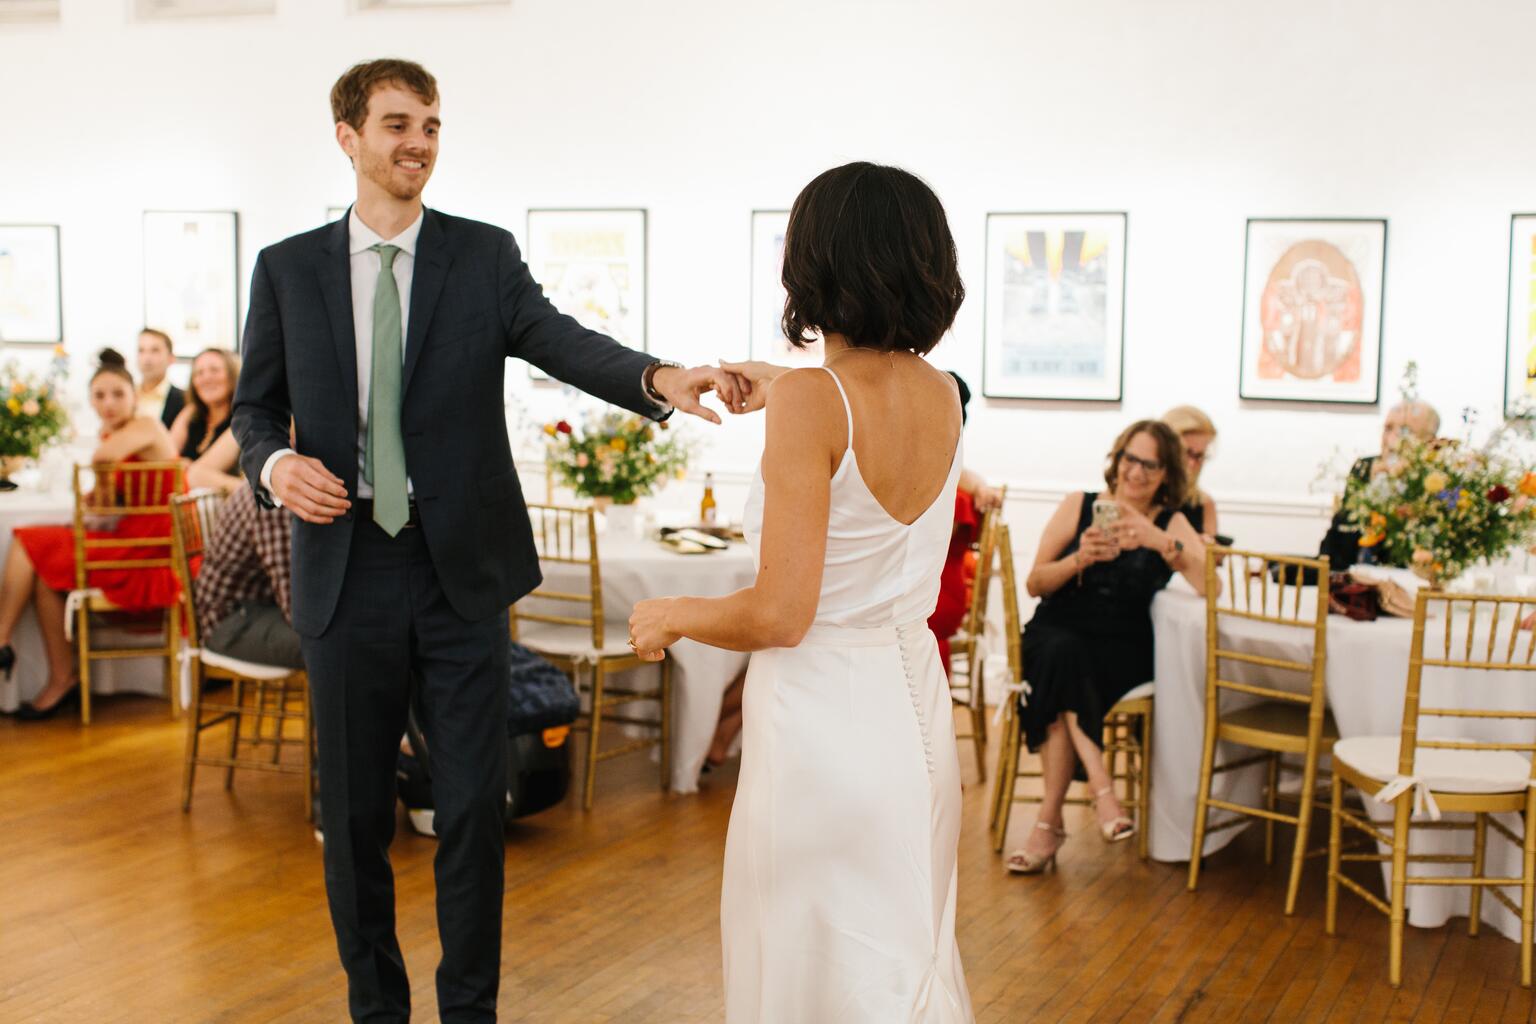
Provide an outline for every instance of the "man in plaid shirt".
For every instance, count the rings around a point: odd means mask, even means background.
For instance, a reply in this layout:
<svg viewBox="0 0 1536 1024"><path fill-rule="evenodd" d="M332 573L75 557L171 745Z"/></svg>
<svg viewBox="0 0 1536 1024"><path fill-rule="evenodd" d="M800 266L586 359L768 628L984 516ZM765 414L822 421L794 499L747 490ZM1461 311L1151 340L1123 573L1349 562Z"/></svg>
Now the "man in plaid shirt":
<svg viewBox="0 0 1536 1024"><path fill-rule="evenodd" d="M290 625L291 514L282 508L260 508L250 487L239 487L224 502L195 583L200 635L206 649L234 658L262 664L296 668L304 667L299 638Z"/></svg>

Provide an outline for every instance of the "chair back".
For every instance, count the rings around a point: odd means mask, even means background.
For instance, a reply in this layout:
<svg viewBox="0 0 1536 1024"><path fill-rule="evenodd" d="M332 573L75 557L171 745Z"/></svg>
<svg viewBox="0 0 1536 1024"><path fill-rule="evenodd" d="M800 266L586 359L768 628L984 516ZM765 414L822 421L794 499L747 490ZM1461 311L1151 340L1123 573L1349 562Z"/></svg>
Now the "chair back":
<svg viewBox="0 0 1536 1024"><path fill-rule="evenodd" d="M1206 701L1212 707L1224 689L1265 699L1309 705L1309 716L1320 730L1325 710L1326 629L1329 600L1329 559L1277 555L1215 546L1207 548L1205 569L1206 637ZM1223 624L1243 620L1266 623L1292 630L1301 639L1310 632L1310 657L1305 660L1273 657L1240 650L1223 637ZM1274 671L1297 673L1306 678L1304 692L1236 680L1223 674L1222 662L1244 664ZM1309 575L1309 569L1317 580L1313 601L1304 591L1301 580ZM1271 580L1270 567L1278 566L1277 580Z"/></svg>
<svg viewBox="0 0 1536 1024"><path fill-rule="evenodd" d="M87 590L89 573L93 570L171 568L171 498L184 490L184 464L179 460L156 462L127 462L75 465L73 475L74 505L73 532L77 589ZM160 517L132 536L88 537L89 520L99 518Z"/></svg>
<svg viewBox="0 0 1536 1024"><path fill-rule="evenodd" d="M977 556L975 572L966 613L961 629L968 637L980 637L985 630L985 621L992 575L996 559L996 541L999 528L1003 526L1002 509L1001 503L983 514L975 544ZM1006 498L1006 487L1002 493Z"/></svg>
<svg viewBox="0 0 1536 1024"><path fill-rule="evenodd" d="M589 506L569 506L553 504L529 504L527 508L540 564L566 564L587 566L588 587L584 590L564 591L542 585L513 605L509 618L514 640L520 621L590 628L593 647L601 651L604 643L604 621L601 576L594 510ZM570 614L555 614L548 602L558 609L571 608Z"/></svg>
<svg viewBox="0 0 1536 1024"><path fill-rule="evenodd" d="M1536 711L1507 707L1511 702L1532 705L1522 687L1495 687L1490 680L1530 680L1505 674L1536 672L1536 630L1522 630L1522 622L1536 612L1536 597L1454 594L1420 589L1417 593L1399 753L1399 775L1413 775L1416 748L1511 751L1530 759L1533 784L1536 776ZM1503 731L1512 739L1492 740L1421 738L1419 721L1427 717L1511 722ZM1453 687L1436 688L1436 701L1443 691L1446 706L1424 706L1420 700L1425 667L1462 673L1499 673L1491 676L1468 675Z"/></svg>
<svg viewBox="0 0 1536 1024"><path fill-rule="evenodd" d="M190 647L200 645L192 561L204 554L212 538L224 497L221 492L207 488L201 488L184 495L176 495L171 498L172 550L172 566L182 593Z"/></svg>
<svg viewBox="0 0 1536 1024"><path fill-rule="evenodd" d="M999 565L1000 581L1003 593L1004 625L1009 677L1009 683L1015 686L1022 684L1023 676L1021 637L1022 626L1010 529L1006 523L999 522L995 528L994 539Z"/></svg>

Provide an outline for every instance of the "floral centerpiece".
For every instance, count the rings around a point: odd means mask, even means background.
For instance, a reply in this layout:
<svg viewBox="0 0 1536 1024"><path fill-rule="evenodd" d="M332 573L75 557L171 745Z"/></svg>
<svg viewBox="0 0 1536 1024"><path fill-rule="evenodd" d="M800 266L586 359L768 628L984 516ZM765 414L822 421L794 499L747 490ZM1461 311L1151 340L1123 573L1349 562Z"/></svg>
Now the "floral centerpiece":
<svg viewBox="0 0 1536 1024"><path fill-rule="evenodd" d="M37 458L45 447L61 437L69 420L62 399L62 388L69 364L61 346L56 346L49 367L41 373L25 373L12 360L0 367L0 386L4 401L0 403L0 490L14 489L16 485L10 480L10 475L24 460Z"/></svg>
<svg viewBox="0 0 1536 1024"><path fill-rule="evenodd" d="M1360 533L1360 547L1374 551L1377 563L1408 568L1437 586L1456 578L1480 560L1493 560L1523 542L1536 530L1536 472L1521 460L1516 442L1528 429L1525 420L1504 421L1481 446L1472 444L1470 434L1474 419L1470 411L1463 415L1469 437L1463 440L1403 438L1394 451L1382 453L1368 479L1350 478L1341 504ZM1410 364L1403 389L1404 399L1413 399L1415 368Z"/></svg>
<svg viewBox="0 0 1536 1024"><path fill-rule="evenodd" d="M547 456L557 477L582 497L607 500L619 505L628 505L651 492L669 477L681 476L692 453L687 441L669 431L668 423L657 423L633 414L610 410L588 415L579 428L563 419L543 427Z"/></svg>

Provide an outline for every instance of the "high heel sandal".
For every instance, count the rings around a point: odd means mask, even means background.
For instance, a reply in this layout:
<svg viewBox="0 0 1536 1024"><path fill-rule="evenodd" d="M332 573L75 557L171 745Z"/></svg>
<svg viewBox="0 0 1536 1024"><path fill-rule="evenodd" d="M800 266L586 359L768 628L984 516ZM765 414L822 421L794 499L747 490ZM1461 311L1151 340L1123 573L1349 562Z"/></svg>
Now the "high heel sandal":
<svg viewBox="0 0 1536 1024"><path fill-rule="evenodd" d="M1100 834L1106 843L1117 843L1128 839L1136 834L1136 826L1134 821L1123 813L1110 821L1099 823ZM1094 805L1097 811L1098 799L1108 795L1113 796L1113 785L1096 790Z"/></svg>
<svg viewBox="0 0 1536 1024"><path fill-rule="evenodd" d="M3 672L7 682L11 679L16 660L16 656L12 645L8 643L0 647L0 672Z"/></svg>
<svg viewBox="0 0 1536 1024"><path fill-rule="evenodd" d="M1057 856L1061 845L1059 842L1050 854L1038 858L1021 848L1010 854L1005 868L1012 874L1040 874L1049 869L1055 869ZM1059 839L1065 839L1067 834L1064 828L1053 826L1037 821L1034 827L1051 833Z"/></svg>
<svg viewBox="0 0 1536 1024"><path fill-rule="evenodd" d="M40 721L50 719L67 707L75 705L79 700L79 685L78 681L61 697L48 707L44 709L40 709L30 702L25 702L19 705L14 714L15 719L19 721Z"/></svg>

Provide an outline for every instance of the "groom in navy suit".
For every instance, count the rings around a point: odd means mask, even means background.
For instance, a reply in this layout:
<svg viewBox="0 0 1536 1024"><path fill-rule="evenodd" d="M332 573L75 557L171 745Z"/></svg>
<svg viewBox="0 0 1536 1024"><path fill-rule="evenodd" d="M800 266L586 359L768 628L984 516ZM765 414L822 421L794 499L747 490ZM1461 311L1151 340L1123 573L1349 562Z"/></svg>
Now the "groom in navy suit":
<svg viewBox="0 0 1536 1024"><path fill-rule="evenodd" d="M294 512L292 622L302 639L318 735L327 892L354 1021L408 1021L410 988L395 930L393 879L388 854L395 818L395 753L413 700L431 749L439 849L435 864L442 959L435 978L443 1022L494 1021L499 977L503 886L507 606L539 583L539 567L505 425L503 388L506 359L519 358L605 401L660 421L675 408L720 422L699 400L711 389L733 410L742 407L737 378L715 368L684 369L623 347L554 310L530 275L510 232L424 208L420 197L436 162L440 121L436 81L414 62L383 60L356 65L338 79L331 96L337 141L356 169L357 199L346 218L263 249L255 267L232 425L245 471L260 498Z"/></svg>

